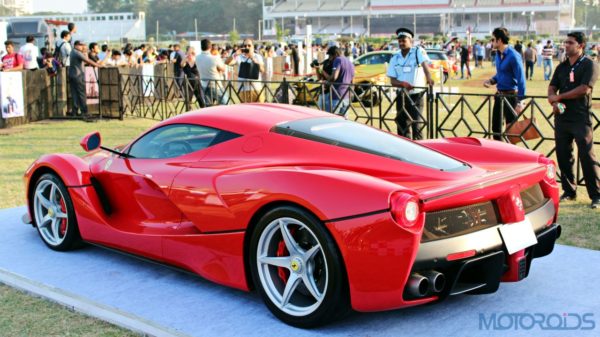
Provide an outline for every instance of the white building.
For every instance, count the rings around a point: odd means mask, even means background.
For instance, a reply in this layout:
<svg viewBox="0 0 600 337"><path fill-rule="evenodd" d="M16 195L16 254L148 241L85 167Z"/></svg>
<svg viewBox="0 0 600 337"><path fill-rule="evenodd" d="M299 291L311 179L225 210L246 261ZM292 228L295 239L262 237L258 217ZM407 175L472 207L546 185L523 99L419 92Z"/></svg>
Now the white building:
<svg viewBox="0 0 600 337"><path fill-rule="evenodd" d="M494 27L505 26L513 33L557 34L562 31L572 28L574 24L574 0L263 0L263 30L265 35L275 35L275 22L297 35L304 34L306 25L312 25L313 34L363 34L388 36L401 26L413 29L417 35L441 33L448 34L463 34L468 31L477 34L489 34Z"/></svg>
<svg viewBox="0 0 600 337"><path fill-rule="evenodd" d="M5 21L9 22L14 19L22 20L27 19L35 20L39 19L54 22L62 22L58 26L54 26L56 30L57 39L60 39L60 34L62 30L67 30L67 23L72 22L76 24L77 32L73 39L88 42L103 42L120 41L122 37L131 40L146 41L146 35L145 12L133 13L128 13L104 13L82 14L62 14L42 16L12 17L0 17L0 21Z"/></svg>
<svg viewBox="0 0 600 337"><path fill-rule="evenodd" d="M14 10L15 11L15 15L21 15L31 13L33 12L33 1L31 0L0 0L0 4L10 10Z"/></svg>

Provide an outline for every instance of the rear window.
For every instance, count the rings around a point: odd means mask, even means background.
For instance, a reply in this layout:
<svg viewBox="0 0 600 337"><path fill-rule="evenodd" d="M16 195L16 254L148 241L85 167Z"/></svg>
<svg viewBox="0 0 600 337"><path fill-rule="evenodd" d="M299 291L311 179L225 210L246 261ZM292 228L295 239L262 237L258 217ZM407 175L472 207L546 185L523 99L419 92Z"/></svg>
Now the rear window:
<svg viewBox="0 0 600 337"><path fill-rule="evenodd" d="M341 147L401 161L443 171L461 171L470 168L466 164L411 141L362 124L334 117L327 117L323 118L314 118L277 124L271 131L289 136L301 138Z"/></svg>
<svg viewBox="0 0 600 337"><path fill-rule="evenodd" d="M13 22L12 25L12 29L14 34L25 34L29 33L31 34L38 33L38 22Z"/></svg>
<svg viewBox="0 0 600 337"><path fill-rule="evenodd" d="M439 52L428 52L428 57L432 60L446 60L447 58L448 57L444 54Z"/></svg>

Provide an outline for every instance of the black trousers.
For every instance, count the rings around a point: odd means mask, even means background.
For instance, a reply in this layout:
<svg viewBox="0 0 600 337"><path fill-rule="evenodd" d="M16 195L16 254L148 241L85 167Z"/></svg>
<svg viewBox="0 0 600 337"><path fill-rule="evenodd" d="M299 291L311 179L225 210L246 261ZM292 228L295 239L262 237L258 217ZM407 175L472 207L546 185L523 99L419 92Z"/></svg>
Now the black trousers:
<svg viewBox="0 0 600 337"><path fill-rule="evenodd" d="M85 78L83 75L79 77L69 77L69 83L73 104L71 113L78 114L79 110L83 114L87 114L88 112L86 92Z"/></svg>
<svg viewBox="0 0 600 337"><path fill-rule="evenodd" d="M461 65L461 78L464 78L464 69L466 66L467 72L467 77L471 77L471 72L469 62L468 60L461 60L460 67Z"/></svg>
<svg viewBox="0 0 600 337"><path fill-rule="evenodd" d="M575 179L574 169L573 140L578 147L578 155L581 165L588 195L592 199L600 198L600 165L595 156L593 148L593 130L591 126L583 123L563 122L556 122L555 128L556 150L558 164L560 171L561 182L564 193L571 196L575 196L577 183Z"/></svg>
<svg viewBox="0 0 600 337"><path fill-rule="evenodd" d="M526 73L526 79L532 79L534 70L534 65L536 64L532 61L526 61L526 70L525 75Z"/></svg>
<svg viewBox="0 0 600 337"><path fill-rule="evenodd" d="M396 104L397 112L395 120L397 127L397 133L402 136L416 140L423 139L421 130L424 124L424 119L422 113L422 109L424 105L424 92L420 93L407 95L404 91L399 91L398 94Z"/></svg>
<svg viewBox="0 0 600 337"><path fill-rule="evenodd" d="M492 124L493 140L502 140L501 132L502 133L504 124L502 119L504 119L507 124L512 122L516 119L516 115L513 111L517 104L517 96L504 96L496 95L494 99L493 113L492 118Z"/></svg>

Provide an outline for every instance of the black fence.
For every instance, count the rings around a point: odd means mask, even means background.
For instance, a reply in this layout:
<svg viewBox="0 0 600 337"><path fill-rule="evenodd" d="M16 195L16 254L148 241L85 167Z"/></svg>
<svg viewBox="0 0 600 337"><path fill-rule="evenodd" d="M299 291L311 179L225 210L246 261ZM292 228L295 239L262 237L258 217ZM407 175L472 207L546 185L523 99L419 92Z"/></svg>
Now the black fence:
<svg viewBox="0 0 600 337"><path fill-rule="evenodd" d="M518 113L510 103L510 96L497 97L493 94L480 94L437 92L432 88L417 88L410 92L385 85L353 84L349 86L345 95L346 104L334 98L344 96L333 87L321 82L315 82L311 80L270 82L260 81L202 81L166 76L147 77L137 74L122 74L119 83L121 90L120 114L162 120L175 115L209 106L247 102L265 102L301 105L345 115L349 119L395 133L400 131L395 119L403 114L406 123L404 127L412 129L412 133L424 138L454 137L467 136L489 138L496 137L539 152L549 157L555 157L554 119L551 107L544 96L528 96L523 100L524 108ZM514 122L507 125L498 133L492 132L492 120L494 101L500 99L499 104L507 106L507 111L517 116ZM600 148L600 120L597 113L592 113L596 150ZM512 126L529 118L528 127L517 132ZM579 163L577 159L577 180L580 185L584 184ZM593 102L596 108L600 108L600 99L596 98ZM418 104L422 109L413 109Z"/></svg>
<svg viewBox="0 0 600 337"><path fill-rule="evenodd" d="M88 81L96 86L90 89L89 113L98 118L121 118L128 116L161 120L190 111L213 105L225 105L246 102L268 102L301 105L345 115L349 119L394 133L398 132L397 117L406 123L399 128L410 128L413 135L429 138L468 136L490 138L497 136L555 159L554 116L545 96L529 96L524 99L525 108L518 113L510 105L509 96L502 96L500 102L508 106L507 110L517 116L516 122L528 118L531 122L528 128L519 132L509 131L512 125L505 126L499 134L492 133L492 118L495 95L444 92L435 88L417 88L410 92L389 86L360 83L350 85L345 94L322 82L315 82L309 78L296 81L255 81L249 82L233 80L207 81L174 77L172 65L156 65L150 74L145 74L143 68L100 68ZM48 77L45 71L25 72L26 117L1 120L0 128L47 118L73 118L66 116L71 104L68 81L64 68L56 77ZM600 157L600 121L598 113L592 113L592 120L597 156ZM584 183L577 159L577 180L580 185ZM600 109L600 99L594 98L594 111ZM530 140L527 136L533 129L538 136ZM422 109L414 109L415 105L420 105ZM341 101L334 98L344 96Z"/></svg>

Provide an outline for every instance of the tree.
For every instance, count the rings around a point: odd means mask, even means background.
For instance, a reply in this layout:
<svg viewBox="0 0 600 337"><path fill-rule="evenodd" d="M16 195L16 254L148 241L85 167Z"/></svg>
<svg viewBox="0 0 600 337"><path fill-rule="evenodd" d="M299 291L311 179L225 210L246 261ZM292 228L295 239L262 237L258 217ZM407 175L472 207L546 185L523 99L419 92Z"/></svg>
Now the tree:
<svg viewBox="0 0 600 337"><path fill-rule="evenodd" d="M229 35L229 42L233 45L237 44L238 43L240 39L240 34L235 30L233 30L228 33Z"/></svg>
<svg viewBox="0 0 600 337"><path fill-rule="evenodd" d="M90 11L99 13L104 12L127 12L131 11L133 12L146 11L148 7L148 0L87 0L88 8Z"/></svg>

